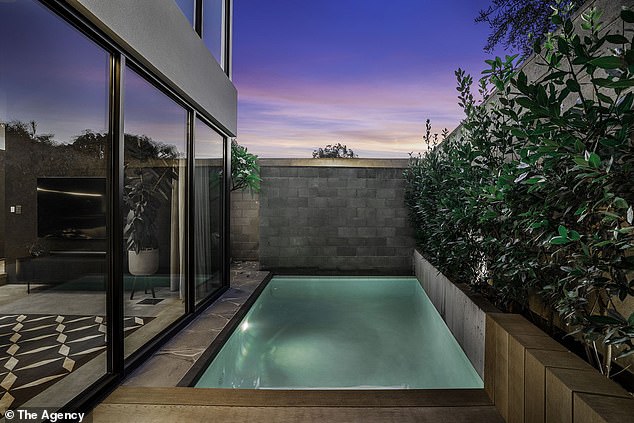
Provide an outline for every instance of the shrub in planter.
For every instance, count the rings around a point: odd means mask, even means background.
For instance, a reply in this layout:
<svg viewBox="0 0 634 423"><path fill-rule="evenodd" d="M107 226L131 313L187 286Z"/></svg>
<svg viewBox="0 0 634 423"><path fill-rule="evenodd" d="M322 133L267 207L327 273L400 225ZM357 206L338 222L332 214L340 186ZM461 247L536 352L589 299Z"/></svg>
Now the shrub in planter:
<svg viewBox="0 0 634 423"><path fill-rule="evenodd" d="M590 8L581 18L580 29L556 11L551 20L561 28L557 34L547 34L545 44L535 46L535 52L546 73L538 80L530 80L522 70L517 71L515 56L487 61L489 66L479 84L479 91L485 102L476 102L471 90L472 78L461 70L457 71L459 102L466 114L459 133L430 148L426 154L411 157L409 167L405 172L407 183L406 199L416 231L419 246L430 261L451 278L470 282L477 290L492 287L499 304L508 308L527 308L529 293L536 292L557 311L570 332L578 334L589 347L605 352L599 367L608 376L613 359L634 354L634 314L623 316L619 304L634 297L634 92L634 55L632 33L625 25L634 23L634 11L622 10L619 33L601 31L600 12Z"/></svg>

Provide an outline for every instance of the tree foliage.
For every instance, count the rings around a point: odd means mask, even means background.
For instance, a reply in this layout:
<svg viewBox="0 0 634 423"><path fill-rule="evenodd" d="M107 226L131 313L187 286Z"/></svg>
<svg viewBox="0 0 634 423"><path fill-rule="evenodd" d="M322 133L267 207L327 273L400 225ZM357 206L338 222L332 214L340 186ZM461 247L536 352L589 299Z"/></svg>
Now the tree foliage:
<svg viewBox="0 0 634 423"><path fill-rule="evenodd" d="M327 145L323 148L319 148L313 151L313 158L357 158L358 156L354 153L352 149L348 149L346 145L342 145L341 143L338 143L334 145Z"/></svg>
<svg viewBox="0 0 634 423"><path fill-rule="evenodd" d="M260 169L257 155L249 153L246 147L240 145L233 139L231 146L231 174L232 178L231 185L231 191L248 189L252 192L259 192L261 179L260 176Z"/></svg>
<svg viewBox="0 0 634 423"><path fill-rule="evenodd" d="M424 255L444 273L455 280L470 282L475 289L492 290L499 305L508 309L527 308L529 296L535 292L557 312L570 331L593 348L602 343L604 360L595 364L608 376L614 357L619 358L634 354L634 313L624 317L618 304L634 296L634 95L634 53L631 36L625 38L625 23L634 23L634 12L623 9L618 33L600 34L600 13L594 8L582 15L580 28L575 28L571 20L556 12L550 21L562 27L560 34L546 34L544 45L536 44L536 52L547 71L539 80L531 81L523 71L517 72L515 56L491 60L478 87L483 99L495 95L486 103L475 102L471 89L474 80L460 69L456 72L460 103L466 114L460 134L431 147L425 154L412 156L405 177L407 182L406 199L416 231L417 242Z"/></svg>
<svg viewBox="0 0 634 423"><path fill-rule="evenodd" d="M127 249L138 252L144 249L158 247L156 220L160 207L168 203L171 196L173 183L179 176L176 170L178 159L182 156L175 146L155 141L144 135L125 134L125 173L123 198L128 210L124 232ZM85 130L69 143L54 142L54 134L37 134L37 122L33 121L27 123L16 121L7 124L6 128L7 138L17 143L28 143L32 147L25 149L15 149L32 155L37 151L48 160L54 160L60 173L64 174L76 169L77 161L91 163L96 166L105 166L98 163L107 159L107 152L112 140L108 133ZM26 159L15 159L14 164L25 163ZM35 244L31 249L31 254L37 253Z"/></svg>
<svg viewBox="0 0 634 423"><path fill-rule="evenodd" d="M558 10L566 17L570 16L585 0L492 0L492 4L488 8L480 10L479 15L474 21L489 24L490 32L484 50L491 53L497 46L501 45L507 50L518 52L526 57L532 52L532 46L535 39L539 40L542 35L552 31L556 27L551 18L551 14L554 8Z"/></svg>

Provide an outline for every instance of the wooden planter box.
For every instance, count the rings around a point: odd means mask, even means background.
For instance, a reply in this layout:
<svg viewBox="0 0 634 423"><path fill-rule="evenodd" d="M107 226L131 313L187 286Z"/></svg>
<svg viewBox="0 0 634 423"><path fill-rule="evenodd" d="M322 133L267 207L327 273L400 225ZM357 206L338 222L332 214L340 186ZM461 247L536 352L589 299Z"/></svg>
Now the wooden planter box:
<svg viewBox="0 0 634 423"><path fill-rule="evenodd" d="M634 400L630 394L614 382L605 378L594 368L564 347L520 315L501 313L477 295L472 295L461 285L454 284L427 262L418 251L414 251L414 271L421 284L454 335L475 367L480 363L480 357L484 355L483 377L485 390L504 419L509 423L593 423L612 422L617 423L634 422ZM447 312L447 304L465 304L459 312L463 319L485 320L483 328L475 333L458 329L473 323L465 321L457 323L456 311ZM479 310L466 313L475 307ZM457 307L448 307L454 311Z"/></svg>

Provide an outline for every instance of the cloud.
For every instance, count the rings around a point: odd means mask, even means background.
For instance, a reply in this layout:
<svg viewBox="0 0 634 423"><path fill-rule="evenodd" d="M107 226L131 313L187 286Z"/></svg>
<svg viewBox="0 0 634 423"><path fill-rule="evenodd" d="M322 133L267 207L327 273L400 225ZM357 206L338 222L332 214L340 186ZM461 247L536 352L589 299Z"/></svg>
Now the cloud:
<svg viewBox="0 0 634 423"><path fill-rule="evenodd" d="M238 84L239 104L238 141L247 146L249 150L264 157L310 157L314 149L329 144L340 142L355 150L361 157L407 157L408 152L425 150L426 146L421 142L426 118L431 119L435 132L439 132L445 127L451 130L457 125L462 117L462 112L457 105L455 95L446 88L450 81L421 83L416 81L390 81L377 85L369 85L364 82L353 84L313 83L309 85L302 81L289 81L263 82Z"/></svg>

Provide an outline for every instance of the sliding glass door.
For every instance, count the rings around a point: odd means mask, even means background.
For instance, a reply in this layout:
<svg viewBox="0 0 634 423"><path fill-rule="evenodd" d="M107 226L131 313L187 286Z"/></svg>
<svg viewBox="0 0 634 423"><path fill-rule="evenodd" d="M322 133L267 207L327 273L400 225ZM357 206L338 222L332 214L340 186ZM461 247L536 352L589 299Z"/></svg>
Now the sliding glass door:
<svg viewBox="0 0 634 423"><path fill-rule="evenodd" d="M187 128L188 113L185 109L132 69L125 69L124 113L124 189L123 196L126 219L124 229L124 277L124 327L125 341L125 353L126 357L155 337L168 326L184 315L186 298L186 270L187 210L186 206Z"/></svg>
<svg viewBox="0 0 634 423"><path fill-rule="evenodd" d="M194 242L195 298L198 303L219 290L222 286L223 212L222 214L224 186L223 175L225 138L201 120L197 119L195 125L195 158L194 181Z"/></svg>
<svg viewBox="0 0 634 423"><path fill-rule="evenodd" d="M17 408L46 407L51 411L65 404L107 373L107 355L109 344L106 335L110 317L107 312L108 246L111 231L108 225L110 181L111 136L109 129L109 52L34 0L0 1L0 346L0 412Z"/></svg>
<svg viewBox="0 0 634 423"><path fill-rule="evenodd" d="M225 136L207 124L184 94L126 55L125 49L104 37L65 2L42 2L35 0L0 1L0 415L8 409L46 407L48 411L89 400L115 382L182 325L213 296L228 287L226 258L225 173Z"/></svg>

